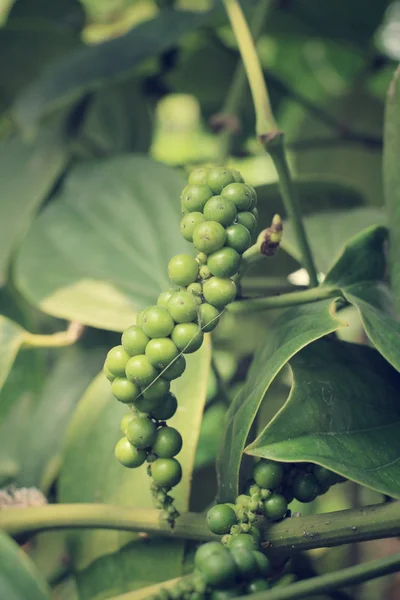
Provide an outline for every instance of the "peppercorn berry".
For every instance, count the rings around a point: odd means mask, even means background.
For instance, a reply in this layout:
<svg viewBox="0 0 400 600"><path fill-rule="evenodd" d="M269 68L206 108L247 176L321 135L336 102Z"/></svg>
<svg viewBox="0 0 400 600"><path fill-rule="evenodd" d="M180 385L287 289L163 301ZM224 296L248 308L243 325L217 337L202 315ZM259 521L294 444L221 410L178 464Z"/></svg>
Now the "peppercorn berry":
<svg viewBox="0 0 400 600"><path fill-rule="evenodd" d="M171 381L178 378L182 375L185 370L186 366L186 361L183 355L179 355L166 369L162 371L162 375L167 381Z"/></svg>
<svg viewBox="0 0 400 600"><path fill-rule="evenodd" d="M198 274L199 265L193 257L187 254L178 254L169 261L168 268L168 275L171 281L177 285L185 286L195 281Z"/></svg>
<svg viewBox="0 0 400 600"><path fill-rule="evenodd" d="M155 438L157 429L156 424L152 420L145 416L135 416L126 428L126 437L130 443L140 449L143 449L151 446Z"/></svg>
<svg viewBox="0 0 400 600"><path fill-rule="evenodd" d="M175 428L169 427L161 427L157 432L151 450L154 454L161 458L171 458L178 454L182 447L182 438L179 432Z"/></svg>
<svg viewBox="0 0 400 600"><path fill-rule="evenodd" d="M226 186L222 191L221 195L231 200L235 205L238 211L245 211L250 210L253 206L253 195L251 189L246 184L242 183L236 183L236 182Z"/></svg>
<svg viewBox="0 0 400 600"><path fill-rule="evenodd" d="M129 423L134 417L133 413L132 412L128 412L122 417L120 427L121 431L125 436L127 426Z"/></svg>
<svg viewBox="0 0 400 600"><path fill-rule="evenodd" d="M233 183L235 180L231 170L223 167L216 167L211 169L207 177L207 184L215 194L220 194L223 188L231 183Z"/></svg>
<svg viewBox="0 0 400 600"><path fill-rule="evenodd" d="M133 403L140 394L140 388L133 382L127 379L128 378L118 377L112 382L111 390L116 399L123 403Z"/></svg>
<svg viewBox="0 0 400 600"><path fill-rule="evenodd" d="M174 342L169 338L153 338L148 343L145 350L145 354L151 364L156 368L161 370L165 368L178 356L179 352Z"/></svg>
<svg viewBox="0 0 400 600"><path fill-rule="evenodd" d="M212 275L222 278L230 277L238 272L241 258L237 251L229 247L224 247L219 250L211 254L208 259L207 266Z"/></svg>
<svg viewBox="0 0 400 600"><path fill-rule="evenodd" d="M235 220L237 213L237 209L233 201L223 196L214 196L209 200L208 200L204 208L204 216L207 221L214 221L218 222L225 227L231 225Z"/></svg>
<svg viewBox="0 0 400 600"><path fill-rule="evenodd" d="M300 473L295 479L292 484L292 489L294 496L298 501L303 502L311 502L317 497L319 492L319 488L318 481L312 473Z"/></svg>
<svg viewBox="0 0 400 600"><path fill-rule="evenodd" d="M116 445L115 450L115 456L120 463L129 468L135 468L141 466L144 462L146 458L146 451L139 449L131 444L126 437L122 437Z"/></svg>
<svg viewBox="0 0 400 600"><path fill-rule="evenodd" d="M264 511L266 518L272 521L280 520L286 515L287 511L287 501L281 494L275 493L268 498L264 501Z"/></svg>
<svg viewBox="0 0 400 600"><path fill-rule="evenodd" d="M158 372L150 362L145 355L137 355L129 359L126 365L126 377L135 384L139 386L146 386L150 384L158 376Z"/></svg>
<svg viewBox="0 0 400 600"><path fill-rule="evenodd" d="M207 182L208 175L212 168L208 167L201 167L191 172L188 178L188 182L189 184L198 185L206 184Z"/></svg>
<svg viewBox="0 0 400 600"><path fill-rule="evenodd" d="M237 222L242 225L249 231L251 235L254 234L257 228L257 220L255 216L255 215L250 212L240 212L237 216Z"/></svg>
<svg viewBox="0 0 400 600"><path fill-rule="evenodd" d="M192 212L183 216L180 223L180 230L181 234L186 241L193 242L193 232L197 225L205 221L205 216L200 212Z"/></svg>
<svg viewBox="0 0 400 600"><path fill-rule="evenodd" d="M173 417L177 409L177 401L176 397L172 392L168 392L164 397L159 405L151 411L152 417L159 421L165 421Z"/></svg>
<svg viewBox="0 0 400 600"><path fill-rule="evenodd" d="M231 507L226 504L217 504L210 509L207 514L207 523L209 528L212 532L217 534L222 535L228 532L231 528L237 521L235 511Z"/></svg>
<svg viewBox="0 0 400 600"><path fill-rule="evenodd" d="M253 468L253 477L255 481L260 487L272 490L276 488L281 484L283 477L283 469L281 465L277 462L271 461L265 459L261 459Z"/></svg>
<svg viewBox="0 0 400 600"><path fill-rule="evenodd" d="M169 392L170 384L164 377L159 377L146 386L143 390L143 399L151 406L157 405L160 400ZM139 409L137 401L135 406Z"/></svg>
<svg viewBox="0 0 400 600"><path fill-rule="evenodd" d="M178 484L182 476L182 471L180 463L174 458L158 458L153 462L151 464L151 474L155 482L162 487L173 487Z"/></svg>
<svg viewBox="0 0 400 600"><path fill-rule="evenodd" d="M199 306L198 313L198 322L200 327L203 332L210 332L218 325L220 312L217 308L208 303L204 303Z"/></svg>
<svg viewBox="0 0 400 600"><path fill-rule="evenodd" d="M115 377L125 377L125 368L128 361L130 357L122 345L113 347L108 353L106 360L105 365L110 373Z"/></svg>
<svg viewBox="0 0 400 600"><path fill-rule="evenodd" d="M168 311L164 308L159 306L152 306L144 311L142 319L142 329L147 336L151 338L160 338L169 336L174 326L174 323L172 318Z"/></svg>
<svg viewBox="0 0 400 600"><path fill-rule="evenodd" d="M193 233L193 242L198 251L207 254L211 253L219 249L224 245L226 238L226 232L223 226L219 222L213 221L206 221L196 226Z"/></svg>
<svg viewBox="0 0 400 600"><path fill-rule="evenodd" d="M229 545L229 549L245 549L254 551L258 549L258 543L252 535L244 533L240 533L233 536Z"/></svg>
<svg viewBox="0 0 400 600"><path fill-rule="evenodd" d="M234 560L237 570L242 579L251 579L258 574L258 564L256 559L254 555L254 551L244 548L231 548L230 546L231 555Z"/></svg>
<svg viewBox="0 0 400 600"><path fill-rule="evenodd" d="M174 293L180 289L178 288L173 288L161 293L158 298L157 302L157 306L167 309L167 305L170 298L173 294Z"/></svg>
<svg viewBox="0 0 400 600"><path fill-rule="evenodd" d="M236 293L236 286L232 279L226 278L212 277L204 283L203 290L203 294L206 302L218 308L222 308L234 300Z"/></svg>
<svg viewBox="0 0 400 600"><path fill-rule="evenodd" d="M213 193L211 189L206 185L199 184L201 185L188 184L184 189L181 196L181 206L183 211L187 211L188 213L195 212L202 212L203 209L207 201L212 197Z"/></svg>
<svg viewBox="0 0 400 600"><path fill-rule="evenodd" d="M199 326L195 323L184 323L176 325L171 335L173 343L181 351L185 353L190 353L194 352L200 348L203 341L204 335Z"/></svg>
<svg viewBox="0 0 400 600"><path fill-rule="evenodd" d="M186 291L179 291L172 295L168 303L168 310L173 320L177 323L189 323L197 318L198 305L195 297L190 293Z"/></svg>
<svg viewBox="0 0 400 600"><path fill-rule="evenodd" d="M226 246L230 247L237 251L240 255L241 254L250 247L252 239L249 231L243 224L237 223L232 225L226 229Z"/></svg>

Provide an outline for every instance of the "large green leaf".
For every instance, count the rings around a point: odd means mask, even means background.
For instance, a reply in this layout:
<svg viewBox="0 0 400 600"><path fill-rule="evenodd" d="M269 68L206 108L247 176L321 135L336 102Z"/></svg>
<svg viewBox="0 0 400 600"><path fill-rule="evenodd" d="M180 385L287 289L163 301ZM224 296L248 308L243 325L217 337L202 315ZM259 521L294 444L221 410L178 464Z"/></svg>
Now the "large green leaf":
<svg viewBox="0 0 400 600"><path fill-rule="evenodd" d="M304 349L289 362L293 371L294 381L290 395L285 405L255 441L245 449L247 454L284 461L311 461L326 467L354 481L395 497L400 497L400 439L398 432L400 417L400 406L398 400L400 376L373 348L331 340L321 340Z"/></svg>
<svg viewBox="0 0 400 600"><path fill-rule="evenodd" d="M304 217L304 222L318 270L322 273L327 273L347 240L367 227L386 223L386 214L381 210L369 207L321 212ZM301 262L301 253L298 248L291 221L284 223L284 234L281 243L281 247L299 262Z"/></svg>
<svg viewBox="0 0 400 600"><path fill-rule="evenodd" d="M82 399L68 432L59 488L61 502L103 502L143 508L151 507L150 480L147 475L145 466L135 470L126 469L115 460L113 452L115 443L122 435L119 430L120 420L127 409L112 397L109 384L101 373L93 382ZM184 545L178 541L166 541L158 537L146 540L135 535L113 531L86 531L71 533L71 555L76 573L81 599L102 598L149 585L181 574ZM183 480L173 491L179 511L188 510L192 470L205 399L210 358L210 347L208 338L200 351L188 357L187 370L184 375L173 383L172 388L178 397L179 409L170 423L181 432L184 444L178 457L183 467Z"/></svg>
<svg viewBox="0 0 400 600"><path fill-rule="evenodd" d="M384 155L383 160L385 201L388 214L389 234L390 270L391 284L395 294L397 308L400 310L400 171L398 167L400 152L400 66L396 72L390 86L387 101L384 135Z"/></svg>
<svg viewBox="0 0 400 600"><path fill-rule="evenodd" d="M313 341L338 329L346 324L335 317L333 301L325 300L309 305L299 306L284 312L266 333L265 341L255 355L246 383L231 405L228 414L226 427L222 435L220 450L217 462L217 467L219 479L219 501L231 501L236 497L238 490L239 469L243 451L252 426L264 396L275 377L286 363L298 352Z"/></svg>
<svg viewBox="0 0 400 600"><path fill-rule="evenodd" d="M4 283L6 276L11 254L17 244L26 232L38 208L44 200L62 171L65 167L68 157L67 147L60 130L56 128L51 130L43 129L33 143L26 143L19 135L0 143L0 178L2 189L0 200L0 283Z"/></svg>
<svg viewBox="0 0 400 600"><path fill-rule="evenodd" d="M3 386L11 369L19 349L23 343L24 331L21 327L14 322L0 315L0 391Z"/></svg>
<svg viewBox="0 0 400 600"><path fill-rule="evenodd" d="M179 231L179 198L184 182L176 172L145 157L134 155L125 155L112 158L82 163L73 168L59 195L40 215L29 232L16 261L15 277L17 287L26 298L45 312L58 317L74 320L96 327L113 330L122 330L134 322L137 311L154 302L160 291L168 287L167 262L174 254L190 249L189 244L183 241Z"/></svg>
<svg viewBox="0 0 400 600"><path fill-rule="evenodd" d="M34 127L45 114L55 109L69 104L78 99L85 93L98 89L108 83L130 75L137 65L147 59L157 55L172 46L185 34L205 23L209 15L205 13L199 13L167 10L161 12L151 20L141 23L124 35L97 45L88 46L71 53L66 57L53 64L26 92L22 93L15 104L15 116L19 124L24 128Z"/></svg>
<svg viewBox="0 0 400 600"><path fill-rule="evenodd" d="M371 226L353 237L346 244L340 256L327 274L322 286L343 287L363 281L372 280L378 280L383 278L386 266L384 250L384 243L387 237L387 229L382 226Z"/></svg>
<svg viewBox="0 0 400 600"><path fill-rule="evenodd" d="M8 20L14 22L18 19L23 19L27 22L31 23L35 28L46 22L51 24L79 31L84 24L84 18L85 16L82 4L79 0L57 0L57 3L52 0L35 0L34 6L30 0L16 0L13 5L8 15Z"/></svg>
<svg viewBox="0 0 400 600"><path fill-rule="evenodd" d="M44 600L51 600L50 591L33 564L17 544L8 536L0 531L0 588L2 598L9 600Z"/></svg>
<svg viewBox="0 0 400 600"><path fill-rule="evenodd" d="M365 283L355 284L344 289L343 293L346 299L358 309L364 329L370 340L374 344L376 348L386 359L393 367L400 371L400 323L395 311L393 297L385 284L378 282L363 282Z"/></svg>

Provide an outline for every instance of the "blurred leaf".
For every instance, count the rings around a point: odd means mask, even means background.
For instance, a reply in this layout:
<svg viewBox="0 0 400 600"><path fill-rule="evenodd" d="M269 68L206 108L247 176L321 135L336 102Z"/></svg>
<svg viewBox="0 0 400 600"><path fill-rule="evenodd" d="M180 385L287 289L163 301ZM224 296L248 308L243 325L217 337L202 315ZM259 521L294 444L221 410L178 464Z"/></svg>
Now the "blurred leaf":
<svg viewBox="0 0 400 600"><path fill-rule="evenodd" d="M388 287L379 282L365 282L347 287L343 291L345 298L358 309L364 329L368 337L385 359L396 369L400 372L400 323L395 311L394 306L393 298Z"/></svg>
<svg viewBox="0 0 400 600"><path fill-rule="evenodd" d="M195 468L200 468L208 465L214 463L217 455L220 442L221 431L224 429L227 410L225 405L219 402L209 407L204 414L201 425L199 440L196 452L195 463Z"/></svg>
<svg viewBox="0 0 400 600"><path fill-rule="evenodd" d="M331 3L322 3L318 0L304 0L300 2L289 2L282 5L278 4L268 20L268 31L275 36L287 36L291 37L297 35L308 37L328 38L339 41L343 44L369 46L371 42L371 38L382 18L385 10L389 4L389 0L372 0L366 4L363 0L353 0L350 4L345 0L337 0Z"/></svg>
<svg viewBox="0 0 400 600"><path fill-rule="evenodd" d="M388 216L389 233L390 271L391 284L395 295L397 308L400 310L400 172L399 167L400 145L400 68L398 68L395 74L390 87L387 99L384 138L384 158L383 162L385 199Z"/></svg>
<svg viewBox="0 0 400 600"><path fill-rule="evenodd" d="M23 342L24 330L18 325L12 321L0 315L0 391L3 386L11 369L18 352Z"/></svg>
<svg viewBox="0 0 400 600"><path fill-rule="evenodd" d="M8 15L8 21L14 21L21 18L27 21L36 27L44 22L61 27L69 28L78 32L83 27L85 15L82 3L77 0L57 0L57 3L52 0L35 0L34 7L31 0L15 0Z"/></svg>
<svg viewBox="0 0 400 600"><path fill-rule="evenodd" d="M371 226L353 237L346 244L340 256L328 272L322 286L344 287L361 281L382 279L384 275L386 265L384 251L384 243L387 237L387 228L380 226Z"/></svg>
<svg viewBox="0 0 400 600"><path fill-rule="evenodd" d="M179 198L184 182L176 172L145 157L126 155L112 158L82 163L72 169L59 195L40 215L29 232L16 259L15 278L17 287L28 300L51 315L106 329L121 331L134 322L137 311L154 302L159 292L168 287L167 266L170 257L191 247L182 240L179 231Z"/></svg>
<svg viewBox="0 0 400 600"><path fill-rule="evenodd" d="M245 453L277 460L295 462L310 461L326 467L353 481L394 497L400 498L400 439L398 433L400 414L398 395L400 376L373 348L331 340L321 340L304 349L290 361L294 382L290 395L285 405L255 441L246 448Z"/></svg>
<svg viewBox="0 0 400 600"><path fill-rule="evenodd" d="M33 564L28 558L21 548L8 536L0 531L0 589L3 598L9 600L43 600L51 600L50 591L45 582L40 576Z"/></svg>
<svg viewBox="0 0 400 600"><path fill-rule="evenodd" d="M65 167L68 159L68 152L66 144L59 129L47 130L43 129L33 143L27 143L17 136L0 143L0 177L2 188L0 203L0 283L4 283L8 275L7 271L11 255L29 227L36 213Z"/></svg>
<svg viewBox="0 0 400 600"><path fill-rule="evenodd" d="M91 151L104 154L128 151L146 152L150 146L152 131L149 108L144 97L139 81L131 80L111 87L99 90L95 95L84 124L80 133L84 143L89 143Z"/></svg>
<svg viewBox="0 0 400 600"><path fill-rule="evenodd" d="M238 484L240 463L247 438L264 396L276 376L287 362L303 348L313 341L338 329L346 324L335 317L332 300L325 300L308 305L298 306L282 313L266 334L265 340L256 353L245 384L231 405L227 415L227 424L222 436L219 455L217 461L217 467L219 478L219 502L229 502L235 498L238 492Z"/></svg>
<svg viewBox="0 0 400 600"><path fill-rule="evenodd" d="M207 22L208 14L179 11L163 11L154 18L138 25L124 35L100 44L88 46L71 53L63 59L55 63L25 92L20 95L15 104L15 118L22 128L29 129L36 126L38 121L46 114L57 108L70 104L86 93L98 89L106 84L128 76L138 64L170 48L185 34Z"/></svg>
<svg viewBox="0 0 400 600"><path fill-rule="evenodd" d="M295 158L296 170L301 175L311 174L334 178L338 177L343 178L362 193L368 204L381 207L383 200L381 153L379 146L360 143L343 143L337 144L335 140L342 135L340 131L334 131L319 120L316 116L307 113L299 130L295 132L290 132L290 141L312 140L316 142L315 148L297 150L294 154ZM383 117L383 106L381 102L371 96L359 85L353 85L350 90L346 87L345 92L337 98L337 95L320 107L340 120L343 129L347 127L361 135L371 136L377 141L382 137ZM320 139L326 140L323 145L317 145Z"/></svg>
<svg viewBox="0 0 400 600"><path fill-rule="evenodd" d="M304 217L304 223L319 272L327 273L346 241L360 231L371 225L382 224L386 223L386 216L384 212L374 208L364 207L350 210L321 212ZM282 248L292 256L300 263L301 254L298 249L291 221L285 221L284 226L284 233L281 244Z"/></svg>
<svg viewBox="0 0 400 600"><path fill-rule="evenodd" d="M145 466L136 470L129 470L120 465L114 457L114 445L122 435L119 430L121 417L127 409L112 397L109 383L101 373L93 382L82 399L69 429L59 485L60 502L104 502L133 507L148 508L152 506L150 483ZM147 540L126 532L90 530L70 533L70 548L81 599L102 598L146 586L181 574L184 548L183 542L177 540L173 541L155 537ZM183 480L173 492L179 510L184 511L188 509L191 477L205 399L207 378L210 360L210 347L208 339L200 350L187 358L187 372L173 384L172 389L178 398L179 408L171 423L183 436L183 448L178 457L183 467Z"/></svg>

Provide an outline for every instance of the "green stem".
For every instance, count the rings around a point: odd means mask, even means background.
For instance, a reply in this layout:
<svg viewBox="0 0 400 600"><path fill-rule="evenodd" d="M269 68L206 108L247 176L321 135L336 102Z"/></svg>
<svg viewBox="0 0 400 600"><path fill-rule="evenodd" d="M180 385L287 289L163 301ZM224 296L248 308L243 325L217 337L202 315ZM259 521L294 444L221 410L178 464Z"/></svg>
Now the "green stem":
<svg viewBox="0 0 400 600"><path fill-rule="evenodd" d="M272 138L279 134L278 128L273 116L266 86L265 87L264 77L254 44L250 30L241 8L237 0L223 0L227 14L236 38L249 83L255 108L256 118L256 135L261 136L267 134Z"/></svg>
<svg viewBox="0 0 400 600"><path fill-rule="evenodd" d="M240 6L237 0L224 0L225 7L238 44L252 93L256 116L256 133L262 144L269 152L278 174L280 189L287 215L292 221L297 243L301 252L303 265L308 272L311 286L318 286L318 280L317 273L303 223L296 189L292 181L286 157L283 140L283 134L279 130L272 113L267 89L263 73L249 28Z"/></svg>
<svg viewBox="0 0 400 600"><path fill-rule="evenodd" d="M275 144L271 145L269 152L276 169L279 179L279 186L286 213L292 224L297 243L301 253L301 263L307 271L309 276L311 286L314 287L318 285L318 277L312 254L304 226L296 187L293 183L290 173L282 137Z"/></svg>
<svg viewBox="0 0 400 600"><path fill-rule="evenodd" d="M237 119L244 98L247 80L246 72L241 61L237 65L222 111L223 118L230 118ZM262 31L270 5L270 0L260 0L254 11L250 26L254 39L257 40ZM235 132L233 127L227 126L222 132L219 137L219 153L218 162L223 165L229 156L233 137Z"/></svg>
<svg viewBox="0 0 400 600"><path fill-rule="evenodd" d="M316 577L280 588L280 587L267 592L260 593L244 596L252 600L296 600L302 598L307 598L320 595L336 589L356 584L396 572L400 569L400 552L387 557L344 569L337 572L330 573Z"/></svg>
<svg viewBox="0 0 400 600"><path fill-rule="evenodd" d="M283 308L317 301L330 298L342 298L341 291L335 288L323 287L318 287L306 290L282 294L281 295L243 300L236 301L226 307L228 311L236 313L248 313L257 312L279 308Z"/></svg>
<svg viewBox="0 0 400 600"><path fill-rule="evenodd" d="M114 505L80 503L82 504L63 504L24 508L9 508L0 511L0 528L10 535L15 536L25 533L72 528L90 528L109 529L142 532L170 537L203 541L219 538L210 532L203 514L183 513L177 521L173 530L160 516L159 511L148 509L135 509ZM376 539L380 539L400 536L400 502L392 502L367 507L304 517L295 517L286 519L279 523L270 525L263 530L263 546L275 552L288 552L292 553L309 549L327 547Z"/></svg>
<svg viewBox="0 0 400 600"><path fill-rule="evenodd" d="M80 338L83 332L83 328L82 324L75 322L71 322L66 331L61 332L57 332L53 334L45 335L33 334L25 331L22 346L25 348L53 348L64 347L72 345Z"/></svg>
<svg viewBox="0 0 400 600"><path fill-rule="evenodd" d="M266 258L261 252L260 243L258 241L254 244L243 253L240 265L240 268L238 272L233 278L236 283L240 282L252 265Z"/></svg>

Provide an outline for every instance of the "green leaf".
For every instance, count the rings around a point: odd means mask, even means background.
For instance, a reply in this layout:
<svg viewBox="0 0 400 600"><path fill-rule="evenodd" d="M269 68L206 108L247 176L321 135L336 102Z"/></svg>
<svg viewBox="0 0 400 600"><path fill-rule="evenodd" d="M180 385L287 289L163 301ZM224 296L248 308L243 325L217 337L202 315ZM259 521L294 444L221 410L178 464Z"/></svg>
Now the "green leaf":
<svg viewBox="0 0 400 600"><path fill-rule="evenodd" d="M8 20L14 23L18 19L23 19L36 27L40 26L41 23L46 22L50 24L67 28L79 31L84 24L85 15L82 4L77 0L58 0L55 2L52 0L35 0L34 7L30 0L17 0L13 5L8 15Z"/></svg>
<svg viewBox="0 0 400 600"><path fill-rule="evenodd" d="M145 466L135 470L126 469L115 460L113 452L115 444L122 435L119 428L121 417L128 410L112 397L109 383L101 373L93 382L82 399L68 432L59 486L60 502L103 502L148 509L153 506L150 491L150 482ZM154 537L149 541L126 532L89 530L71 533L71 556L76 574L81 599L102 598L145 586L182 574L184 544L177 540L173 542ZM170 423L182 433L184 447L178 457L183 469L183 480L173 491L179 511L188 511L192 471L205 399L210 358L210 345L207 339L201 350L187 358L187 369L184 375L173 383L172 388L178 399L179 409Z"/></svg>
<svg viewBox="0 0 400 600"><path fill-rule="evenodd" d="M318 212L304 217L304 223L319 272L327 273L347 240L369 226L386 223L386 216L384 211L369 207L362 207L349 210ZM281 243L281 247L299 262L301 262L301 254L297 246L296 240L291 222L287 220L284 224L284 234Z"/></svg>
<svg viewBox="0 0 400 600"><path fill-rule="evenodd" d="M386 113L384 133L383 171L384 175L384 188L386 208L388 213L390 272L391 284L395 295L397 308L400 310L400 172L398 167L400 152L400 66L396 72L390 86L387 98Z"/></svg>
<svg viewBox="0 0 400 600"><path fill-rule="evenodd" d="M170 258L180 252L191 251L189 244L183 241L179 231L180 210L179 199L184 182L178 173L145 157L134 155L125 155L112 158L82 163L71 170L59 195L40 215L33 225L17 257L15 268L15 282L21 293L32 303L51 315L106 329L121 331L133 323L137 312L149 304L154 304L158 293L170 286L167 275L167 265Z"/></svg>
<svg viewBox="0 0 400 600"><path fill-rule="evenodd" d="M50 600L51 597L49 589L32 563L18 545L8 536L0 531L0 589L3 598L9 600Z"/></svg>
<svg viewBox="0 0 400 600"><path fill-rule="evenodd" d="M384 243L387 237L387 229L382 226L371 226L350 239L345 246L340 256L327 274L322 286L344 287L361 281L382 279L384 275L386 264L384 252Z"/></svg>
<svg viewBox="0 0 400 600"><path fill-rule="evenodd" d="M43 202L66 165L68 158L68 151L59 129L47 130L43 129L33 143L27 143L21 137L17 136L0 144L0 178L2 186L2 191L0 199L0 282L4 283L8 276L7 272L12 252L25 234L39 207Z"/></svg>
<svg viewBox="0 0 400 600"><path fill-rule="evenodd" d="M346 325L334 316L333 300L324 300L313 304L298 306L283 313L266 333L265 341L256 353L245 384L231 405L227 417L227 424L222 436L220 450L217 462L217 468L219 480L219 502L231 502L237 495L240 463L246 442L262 401L272 382L285 364L298 352L313 341Z"/></svg>
<svg viewBox="0 0 400 600"><path fill-rule="evenodd" d="M18 325L12 321L0 315L0 391L3 386L11 369L18 352L23 342L24 334L24 330Z"/></svg>
<svg viewBox="0 0 400 600"><path fill-rule="evenodd" d="M344 289L343 293L346 299L358 309L364 329L367 335L376 348L394 368L400 371L400 323L395 311L393 298L389 289L386 285L380 282L363 282L365 283L355 284Z"/></svg>
<svg viewBox="0 0 400 600"><path fill-rule="evenodd" d="M141 23L124 35L100 44L85 47L69 54L68 56L53 64L27 91L22 93L15 103L15 118L22 128L31 129L46 114L56 109L74 102L86 93L130 75L136 66L147 59L157 55L171 47L185 34L204 24L209 17L209 13L199 13L167 10L161 12L151 20Z"/></svg>
<svg viewBox="0 0 400 600"><path fill-rule="evenodd" d="M246 448L245 453L281 461L310 461L329 468L349 479L388 495L400 498L400 439L398 432L400 413L398 394L400 375L372 348L331 340L322 340L302 350L290 363L293 373L294 381L290 395L285 405L255 441Z"/></svg>

